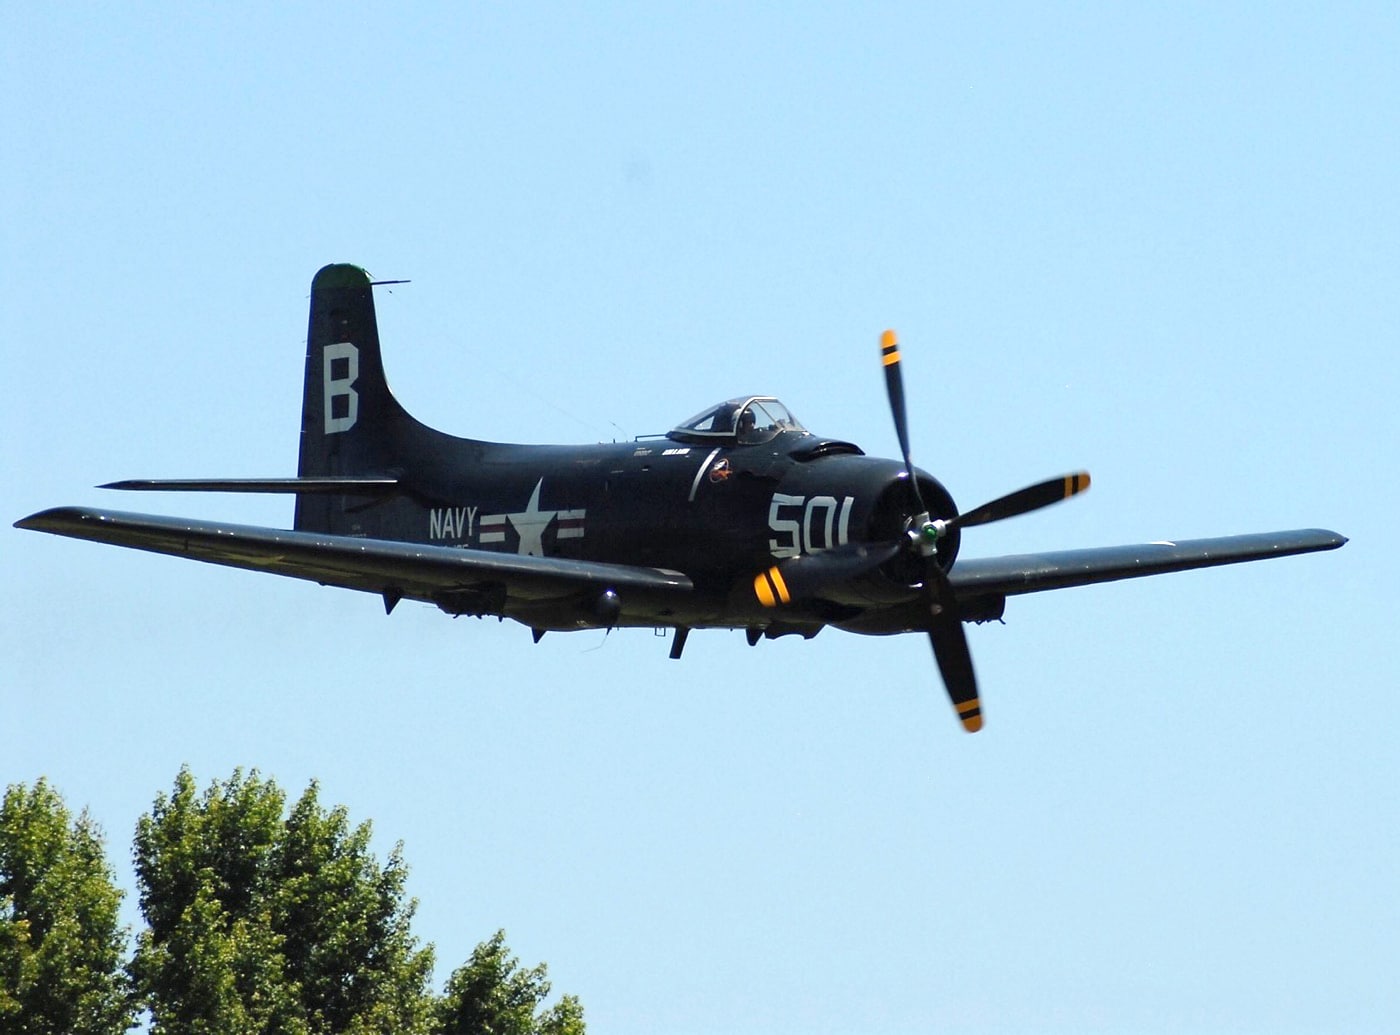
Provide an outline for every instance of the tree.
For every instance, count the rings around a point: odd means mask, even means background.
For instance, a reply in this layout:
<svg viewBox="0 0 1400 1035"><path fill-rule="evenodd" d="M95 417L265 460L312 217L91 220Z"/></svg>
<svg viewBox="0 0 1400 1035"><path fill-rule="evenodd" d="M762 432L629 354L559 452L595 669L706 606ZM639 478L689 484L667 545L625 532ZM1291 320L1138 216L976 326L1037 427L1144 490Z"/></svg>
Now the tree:
<svg viewBox="0 0 1400 1035"><path fill-rule="evenodd" d="M316 784L312 782L287 819L278 852L274 855L276 891L273 901L274 926L283 936L289 976L301 989L316 1031L351 1031L358 1017L370 1023L373 1029L416 1030L427 1024L430 1006L425 992L434 961L431 946L419 951L409 926L417 901L405 898L406 867L397 844L381 870L369 852L371 825L366 821L351 831L344 806L326 812L318 805Z"/></svg>
<svg viewBox="0 0 1400 1035"><path fill-rule="evenodd" d="M127 932L117 923L121 896L105 857L102 834L85 810L74 822L60 795L42 779L29 788L17 783L7 788L0 810L0 1030L33 1033L119 1033L128 1029L134 1016L123 971Z"/></svg>
<svg viewBox="0 0 1400 1035"><path fill-rule="evenodd" d="M239 771L199 795L188 769L180 771L171 796L158 795L153 810L138 822L135 851L141 906L150 929L141 933L132 969L139 992L151 1014L153 1032L240 1033L262 1030L297 1033L426 1032L432 1001L426 987L433 960L431 947L419 949L409 927L417 902L404 897L406 869L397 846L382 868L369 852L370 824L350 829L345 809L323 810L314 781L284 819L285 796L273 781Z"/></svg>
<svg viewBox="0 0 1400 1035"><path fill-rule="evenodd" d="M584 1035L583 1008L576 997L566 995L550 1009L541 1011L540 1006L551 990L545 963L528 970L520 969L517 959L509 954L503 930L498 930L493 937L477 946L468 962L453 973L438 1004L436 1032L440 1035Z"/></svg>
<svg viewBox="0 0 1400 1035"><path fill-rule="evenodd" d="M149 1030L156 1035L238 1035L269 1031L285 1035L367 1035L373 1031L420 1035L584 1035L583 1007L570 995L544 1009L550 989L545 964L523 970L505 945L503 931L476 947L468 963L452 974L442 998L431 995L432 948L419 946L410 929L417 902L405 896L407 870L397 845L382 867L370 852L371 826L351 826L345 807L322 808L314 781L291 808L275 782L241 770L199 793L188 769L180 770L170 796L161 794L137 824L134 851L141 909L146 922L129 965L123 966L127 932L116 924L121 896L104 857L101 834L85 812L74 822L58 794L42 780L32 788L11 786L0 809L0 1033L111 1035L129 1030L139 1005L149 1010Z"/></svg>

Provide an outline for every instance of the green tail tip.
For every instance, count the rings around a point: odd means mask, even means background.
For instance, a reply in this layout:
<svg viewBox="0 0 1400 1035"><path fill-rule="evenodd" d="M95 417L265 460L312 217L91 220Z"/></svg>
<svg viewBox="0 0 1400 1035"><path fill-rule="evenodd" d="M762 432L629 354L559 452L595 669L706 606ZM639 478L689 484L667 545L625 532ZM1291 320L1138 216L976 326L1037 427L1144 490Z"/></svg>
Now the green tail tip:
<svg viewBox="0 0 1400 1035"><path fill-rule="evenodd" d="M313 280L312 291L345 288L362 288L370 286L371 279L368 273L360 267L349 264L330 264L318 271Z"/></svg>

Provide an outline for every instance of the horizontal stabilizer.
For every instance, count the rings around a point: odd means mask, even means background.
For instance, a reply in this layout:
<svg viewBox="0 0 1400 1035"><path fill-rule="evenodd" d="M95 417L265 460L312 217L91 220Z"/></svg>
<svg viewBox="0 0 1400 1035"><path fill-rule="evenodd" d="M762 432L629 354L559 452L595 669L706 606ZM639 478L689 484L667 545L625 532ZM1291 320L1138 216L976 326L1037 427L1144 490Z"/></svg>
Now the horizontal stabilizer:
<svg viewBox="0 0 1400 1035"><path fill-rule="evenodd" d="M398 479L374 477L337 478L333 477L313 477L309 478L235 479L137 479L118 481L97 486L106 489L149 491L164 491L357 495L365 496L391 494L399 485Z"/></svg>
<svg viewBox="0 0 1400 1035"><path fill-rule="evenodd" d="M1348 542L1345 536L1325 529L1307 529L1190 540L1172 541L960 560L949 571L949 581L960 598L988 595L1013 595L1072 587L1206 567L1238 563L1338 548Z"/></svg>

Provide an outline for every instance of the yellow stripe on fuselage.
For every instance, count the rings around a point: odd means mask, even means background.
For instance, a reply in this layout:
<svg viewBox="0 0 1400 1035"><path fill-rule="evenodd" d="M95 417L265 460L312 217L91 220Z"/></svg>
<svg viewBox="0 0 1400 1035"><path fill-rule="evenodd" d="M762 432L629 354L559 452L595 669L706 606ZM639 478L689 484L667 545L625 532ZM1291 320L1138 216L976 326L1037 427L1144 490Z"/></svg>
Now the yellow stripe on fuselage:
<svg viewBox="0 0 1400 1035"><path fill-rule="evenodd" d="M776 607L779 603L786 604L790 602L790 594L777 566L765 571L754 578L754 587L756 595L762 605L766 607Z"/></svg>

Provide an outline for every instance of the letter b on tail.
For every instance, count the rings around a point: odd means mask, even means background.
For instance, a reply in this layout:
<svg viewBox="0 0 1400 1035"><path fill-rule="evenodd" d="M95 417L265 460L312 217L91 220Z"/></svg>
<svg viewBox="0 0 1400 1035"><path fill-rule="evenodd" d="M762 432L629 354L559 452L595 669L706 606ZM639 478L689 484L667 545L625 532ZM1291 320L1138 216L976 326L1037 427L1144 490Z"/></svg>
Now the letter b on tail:
<svg viewBox="0 0 1400 1035"><path fill-rule="evenodd" d="M323 352L324 434L329 435L348 431L354 427L358 418L359 396L353 385L359 376L359 352L354 344L346 341L325 345Z"/></svg>

